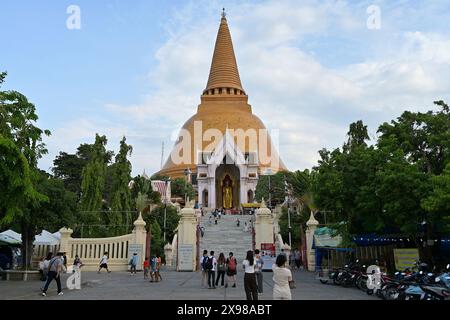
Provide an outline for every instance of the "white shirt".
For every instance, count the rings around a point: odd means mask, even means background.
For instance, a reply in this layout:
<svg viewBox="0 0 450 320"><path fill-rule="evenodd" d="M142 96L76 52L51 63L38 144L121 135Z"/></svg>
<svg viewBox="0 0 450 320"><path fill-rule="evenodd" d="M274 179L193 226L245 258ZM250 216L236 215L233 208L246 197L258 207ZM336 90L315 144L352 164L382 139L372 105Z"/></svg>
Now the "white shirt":
<svg viewBox="0 0 450 320"><path fill-rule="evenodd" d="M289 281L292 280L292 275L291 271L287 268L280 268L274 263L272 268L273 272L273 282L274 280L273 295L274 299L291 299L291 291L289 285Z"/></svg>
<svg viewBox="0 0 450 320"><path fill-rule="evenodd" d="M215 257L211 256L209 257L212 258L212 267L211 271L216 271L217 261Z"/></svg>
<svg viewBox="0 0 450 320"><path fill-rule="evenodd" d="M244 260L243 262L244 270L245 268L245 273L253 273L255 272L254 267L255 261L254 264L250 266L250 264L248 260Z"/></svg>
<svg viewBox="0 0 450 320"><path fill-rule="evenodd" d="M101 260L100 264L107 264L108 259L106 255L104 255Z"/></svg>

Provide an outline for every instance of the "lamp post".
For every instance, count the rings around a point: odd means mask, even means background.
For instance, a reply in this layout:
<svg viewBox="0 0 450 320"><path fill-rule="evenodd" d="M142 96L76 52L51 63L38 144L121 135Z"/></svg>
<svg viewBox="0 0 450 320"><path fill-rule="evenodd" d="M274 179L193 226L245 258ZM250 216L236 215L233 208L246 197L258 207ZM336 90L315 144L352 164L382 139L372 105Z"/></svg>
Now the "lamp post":
<svg viewBox="0 0 450 320"><path fill-rule="evenodd" d="M187 186L188 178L191 173L191 170L188 168L184 170L184 174L186 178L185 181L185 205L186 207L187 199Z"/></svg>
<svg viewBox="0 0 450 320"><path fill-rule="evenodd" d="M285 185L285 191L287 196L288 212L288 223L289 241L289 245L292 249L291 228L292 230L291 223L290 214L291 208L290 203L291 205L291 200L289 186L286 180L284 181Z"/></svg>
<svg viewBox="0 0 450 320"><path fill-rule="evenodd" d="M166 242L166 228L167 210L167 193L168 183L171 181L170 178L164 180L165 184L165 188L164 203L165 204L164 209L164 224L163 229L164 229L163 233L164 245Z"/></svg>
<svg viewBox="0 0 450 320"><path fill-rule="evenodd" d="M273 173L271 169L270 168L265 170L264 175L267 175L268 177L268 183L269 199L269 208L272 209L271 196L271 176Z"/></svg>

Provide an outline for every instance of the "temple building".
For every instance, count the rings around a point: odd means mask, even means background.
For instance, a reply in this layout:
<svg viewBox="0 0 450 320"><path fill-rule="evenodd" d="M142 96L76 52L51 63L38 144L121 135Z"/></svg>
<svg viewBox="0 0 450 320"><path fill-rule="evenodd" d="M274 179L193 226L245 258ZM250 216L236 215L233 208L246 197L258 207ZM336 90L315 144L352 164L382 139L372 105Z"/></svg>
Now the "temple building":
<svg viewBox="0 0 450 320"><path fill-rule="evenodd" d="M223 12L216 42L207 84L201 95L201 101L196 113L183 126L171 154L159 174L168 176L172 178L185 177L188 172L190 180L196 189L198 205L208 208L223 208L227 209L240 208L241 204L254 202L255 191L259 176L268 170L274 173L287 169L279 157L271 138L262 121L252 113L252 107L248 103L248 96L241 82L231 37L225 13Z"/></svg>

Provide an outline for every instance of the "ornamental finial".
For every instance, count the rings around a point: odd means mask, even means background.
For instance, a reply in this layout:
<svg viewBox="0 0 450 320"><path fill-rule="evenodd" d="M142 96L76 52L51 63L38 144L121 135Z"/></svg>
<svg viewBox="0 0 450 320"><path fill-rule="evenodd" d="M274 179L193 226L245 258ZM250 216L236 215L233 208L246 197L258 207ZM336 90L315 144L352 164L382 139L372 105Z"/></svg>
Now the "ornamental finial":
<svg viewBox="0 0 450 320"><path fill-rule="evenodd" d="M226 16L225 7L224 9L223 7L222 18L226 18Z"/></svg>

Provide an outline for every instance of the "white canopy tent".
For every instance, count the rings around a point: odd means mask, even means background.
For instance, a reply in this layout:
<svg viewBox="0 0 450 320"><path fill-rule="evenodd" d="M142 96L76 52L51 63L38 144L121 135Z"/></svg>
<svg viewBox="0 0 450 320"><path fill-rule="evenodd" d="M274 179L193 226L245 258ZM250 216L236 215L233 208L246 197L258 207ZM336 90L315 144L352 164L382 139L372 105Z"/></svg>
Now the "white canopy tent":
<svg viewBox="0 0 450 320"><path fill-rule="evenodd" d="M61 236L59 232L51 233L45 230L43 230L40 234L35 236L35 241L32 243L35 245L59 245ZM10 229L0 233L0 240L9 244L22 244L21 234L18 233Z"/></svg>

